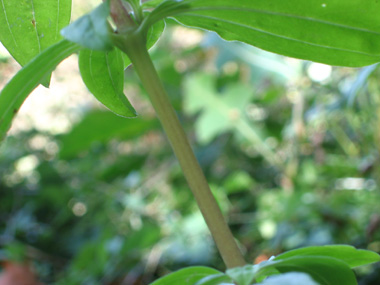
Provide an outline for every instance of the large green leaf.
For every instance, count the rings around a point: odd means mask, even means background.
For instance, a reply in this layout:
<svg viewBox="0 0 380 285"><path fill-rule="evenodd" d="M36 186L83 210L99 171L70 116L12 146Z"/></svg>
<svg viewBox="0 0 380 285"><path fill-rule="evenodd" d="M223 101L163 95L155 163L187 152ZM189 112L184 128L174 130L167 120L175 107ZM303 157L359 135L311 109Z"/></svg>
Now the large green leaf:
<svg viewBox="0 0 380 285"><path fill-rule="evenodd" d="M79 54L79 67L82 78L87 87L90 91L97 99L114 113L123 117L136 117L136 113L123 92L124 78L124 63L121 51L115 48L108 52L88 50L84 48Z"/></svg>
<svg viewBox="0 0 380 285"><path fill-rule="evenodd" d="M289 251L284 253L277 256L274 260L281 260L289 258L295 256L323 256L332 257L340 260L348 264L351 268L360 266L380 261L380 255L374 252L366 250L359 250L351 246L345 245L327 245L325 246L315 246L302 248Z"/></svg>
<svg viewBox="0 0 380 285"><path fill-rule="evenodd" d="M37 0L29 1L1 0L0 23L0 40L14 58L23 66L36 56L39 53L58 41L62 38L59 32L62 28L69 24L71 13L71 0Z"/></svg>
<svg viewBox="0 0 380 285"><path fill-rule="evenodd" d="M224 132L232 130L250 141L257 151L270 163L280 167L282 163L280 158L268 146L264 141L258 127L248 120L245 115L245 108L252 97L253 93L251 87L239 84L229 84L223 87L222 92L217 91L216 80L212 75L202 73L198 73L187 78L184 85L185 103L184 105L187 112L191 114L197 114L201 110L201 114L197 119L195 124L197 137L202 142L208 143L216 136Z"/></svg>
<svg viewBox="0 0 380 285"><path fill-rule="evenodd" d="M199 266L194 267L190 267L182 269L170 274L165 276L154 282L150 285L172 285L176 284L187 285L194 285L198 281L207 276L216 274L220 274L221 272L211 268Z"/></svg>
<svg viewBox="0 0 380 285"><path fill-rule="evenodd" d="M62 30L61 33L65 38L80 45L89 49L96 50L108 51L112 49L113 45L110 35L110 27L107 19L110 14L110 10L109 3L110 2L106 1L89 13L83 16Z"/></svg>
<svg viewBox="0 0 380 285"><path fill-rule="evenodd" d="M273 0L241 0L237 1L225 0L185 0L181 1L166 1L157 7L156 12L152 12L152 21L156 21L159 17L174 16L176 20L185 25L217 32L224 39L244 42L269 51L297 58L315 61L333 65L350 66L363 66L372 64L380 61L380 3L376 0L359 1L355 0L327 0L323 1L317 0L302 1L296 0L283 1ZM180 2L182 8L178 7Z"/></svg>
<svg viewBox="0 0 380 285"><path fill-rule="evenodd" d="M188 11L191 6L189 5L189 1L179 1L175 0L157 1L153 0L153 1L147 3L142 6L145 8L155 8L149 15L146 20L146 22L152 24L160 20L170 16L175 15L181 12L185 12Z"/></svg>
<svg viewBox="0 0 380 285"><path fill-rule="evenodd" d="M81 48L77 45L65 40L61 40L60 42L52 46L41 53L18 72L4 88L0 94L0 140L3 139L11 124L11 121L18 111L20 107L29 94L33 91L46 76L51 73L60 62L67 57Z"/></svg>
<svg viewBox="0 0 380 285"><path fill-rule="evenodd" d="M226 274L222 273L219 274L209 275L201 279L196 283L193 285L222 285L220 284L227 285L235 285L232 282L231 278L229 278Z"/></svg>

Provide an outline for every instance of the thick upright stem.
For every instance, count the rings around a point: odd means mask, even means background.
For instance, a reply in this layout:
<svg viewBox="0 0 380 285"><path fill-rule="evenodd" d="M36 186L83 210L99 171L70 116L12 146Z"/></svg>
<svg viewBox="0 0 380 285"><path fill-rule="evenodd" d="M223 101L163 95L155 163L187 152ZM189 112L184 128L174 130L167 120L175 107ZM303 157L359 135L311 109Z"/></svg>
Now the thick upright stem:
<svg viewBox="0 0 380 285"><path fill-rule="evenodd" d="M202 170L194 154L183 129L171 104L157 73L146 48L143 39L137 37L137 40L122 48L127 53L149 96L153 106L162 125L177 158L200 209L227 268L231 268L245 265L246 263L240 251L213 195L209 187Z"/></svg>

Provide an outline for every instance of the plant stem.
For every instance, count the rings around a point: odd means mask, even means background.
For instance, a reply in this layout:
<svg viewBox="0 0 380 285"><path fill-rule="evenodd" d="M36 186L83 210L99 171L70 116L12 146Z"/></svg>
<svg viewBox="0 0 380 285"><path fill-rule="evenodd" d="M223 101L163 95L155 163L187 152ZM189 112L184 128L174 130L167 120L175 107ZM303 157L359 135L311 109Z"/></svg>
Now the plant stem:
<svg viewBox="0 0 380 285"><path fill-rule="evenodd" d="M175 154L178 159L183 172L196 200L204 218L227 268L231 268L245 265L246 263L228 226L214 197L211 191L201 168L194 154L183 129L174 110L148 53L143 37L136 36L136 38L123 46L122 50L126 52L132 62L135 69L141 81L149 96L153 106L161 123Z"/></svg>

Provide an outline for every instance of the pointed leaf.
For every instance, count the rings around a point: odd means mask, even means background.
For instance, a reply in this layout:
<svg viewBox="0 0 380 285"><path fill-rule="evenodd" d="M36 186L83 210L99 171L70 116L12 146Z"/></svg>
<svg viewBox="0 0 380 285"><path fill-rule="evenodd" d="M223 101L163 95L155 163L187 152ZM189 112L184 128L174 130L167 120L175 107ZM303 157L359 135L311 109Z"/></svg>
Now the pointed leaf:
<svg viewBox="0 0 380 285"><path fill-rule="evenodd" d="M184 0L179 2L189 7L185 9L167 12L166 3L174 3L179 1L165 1L152 14L157 17L173 15L177 21L185 25L217 32L224 39L244 42L269 51L292 57L320 62L333 65L350 66L363 66L372 64L380 61L380 19L379 15L380 2L373 0L366 1L348 0L344 1L338 0L311 0L307 1L291 0L287 1L269 0L265 1L257 0L242 0L238 1L224 0Z"/></svg>
<svg viewBox="0 0 380 285"><path fill-rule="evenodd" d="M124 76L124 64L121 51L115 48L108 52L88 50L87 48L79 52L79 67L82 78L87 87L94 96L104 105L117 115L124 117L136 117L136 113L123 92Z"/></svg>
<svg viewBox="0 0 380 285"><path fill-rule="evenodd" d="M281 260L289 258L295 256L323 256L332 257L340 260L348 264L349 267L352 268L380 261L380 255L374 252L366 250L359 250L354 247L346 245L327 245L325 246L318 246L306 247L289 251L286 252L277 256L274 260Z"/></svg>
<svg viewBox="0 0 380 285"><path fill-rule="evenodd" d="M109 35L110 29L107 19L110 14L110 10L108 0L100 5L95 9L91 12L83 16L62 30L61 34L67 39L89 49L96 50L108 51L112 49L113 45L111 39Z"/></svg>
<svg viewBox="0 0 380 285"><path fill-rule="evenodd" d="M187 285L194 285L198 281L207 276L216 274L220 274L221 272L211 268L199 266L194 267L190 267L179 270L173 273L167 275L150 284L153 285L172 285L176 284Z"/></svg>
<svg viewBox="0 0 380 285"><path fill-rule="evenodd" d="M156 23L148 30L147 39L147 47L148 49L152 48L159 39L162 34L164 30L166 25L165 21L160 21Z"/></svg>
<svg viewBox="0 0 380 285"><path fill-rule="evenodd" d="M203 278L193 285L222 285L220 284L227 285L235 285L232 282L231 278L229 278L226 274L222 273L218 274L210 275L208 276Z"/></svg>
<svg viewBox="0 0 380 285"><path fill-rule="evenodd" d="M179 13L188 11L191 7L189 4L190 1L175 0L157 1L153 0L149 5L149 2L142 7L146 8L150 8L155 7L155 8L148 16L146 20L146 22L150 24L151 25L158 21L159 21L173 15L179 14Z"/></svg>
<svg viewBox="0 0 380 285"><path fill-rule="evenodd" d="M71 0L39 0L27 1L1 0L2 5L0 13L0 40L14 58L23 66L27 63L43 50L62 39L59 31L64 27L69 24L71 13Z"/></svg>
<svg viewBox="0 0 380 285"><path fill-rule="evenodd" d="M79 45L63 40L58 43L48 48L40 54L19 71L3 89L0 94L0 140L3 139L11 124L13 118L26 98L39 84L42 79L52 72L61 61L73 53L79 50Z"/></svg>

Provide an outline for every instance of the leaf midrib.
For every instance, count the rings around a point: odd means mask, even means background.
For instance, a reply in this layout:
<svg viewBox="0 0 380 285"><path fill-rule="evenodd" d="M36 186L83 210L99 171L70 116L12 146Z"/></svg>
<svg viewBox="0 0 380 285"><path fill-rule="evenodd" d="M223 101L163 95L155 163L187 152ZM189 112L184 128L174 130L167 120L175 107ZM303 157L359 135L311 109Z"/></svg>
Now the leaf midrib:
<svg viewBox="0 0 380 285"><path fill-rule="evenodd" d="M38 45L39 53L41 52L41 45L40 40L38 35L37 26L38 22L37 24L35 13L34 4L33 0L29 0L31 1L32 13L34 24L34 28L36 35Z"/></svg>
<svg viewBox="0 0 380 285"><path fill-rule="evenodd" d="M263 10L250 8L233 7L223 6L215 6L217 7L209 6L194 8L189 8L188 12L199 11L207 11L224 10L231 11L229 10L243 11L245 12L250 11L256 13L271 15L281 16L285 17L294 18L325 24L357 31L371 33L371 34L380 35L380 32L369 30L369 29L354 27L338 23L317 19L310 17L306 17L298 15L283 13ZM180 11L179 13L187 14L187 11ZM190 2L194 2L198 0L187 1Z"/></svg>
<svg viewBox="0 0 380 285"><path fill-rule="evenodd" d="M7 14L4 3L4 0L1 0L2 4L2 6L4 14L8 29L9 29L11 35L14 42L17 47L19 47L17 43L12 30L10 26Z"/></svg>
<svg viewBox="0 0 380 285"><path fill-rule="evenodd" d="M375 58L379 58L380 55L376 55L363 52L358 52L360 51L334 47L317 44L288 37L276 34L256 28L254 28L250 26L235 22L218 18L214 17L196 14L188 13L186 13L185 16L199 17L230 24L246 28L253 30L276 37L281 38L292 41L308 45L313 46L339 51L348 52L354 53L371 57Z"/></svg>
<svg viewBox="0 0 380 285"><path fill-rule="evenodd" d="M120 91L118 90L117 89L117 85L114 80L114 77L112 75L111 68L110 70L109 57L108 59L109 53L107 52L105 57L106 61L107 69L108 74L111 81L112 86L114 90L115 94L120 95Z"/></svg>

